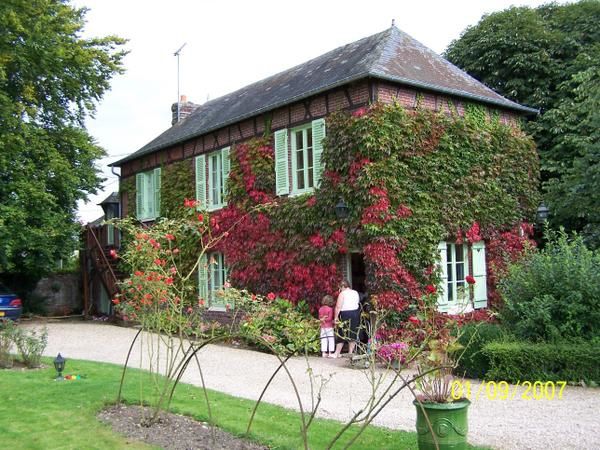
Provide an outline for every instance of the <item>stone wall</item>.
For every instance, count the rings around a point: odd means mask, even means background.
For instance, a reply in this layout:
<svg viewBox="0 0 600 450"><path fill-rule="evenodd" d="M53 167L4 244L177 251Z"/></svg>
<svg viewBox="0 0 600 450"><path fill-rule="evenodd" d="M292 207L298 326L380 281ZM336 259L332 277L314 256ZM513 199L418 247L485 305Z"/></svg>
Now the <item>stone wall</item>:
<svg viewBox="0 0 600 450"><path fill-rule="evenodd" d="M54 274L42 279L37 283L34 294L44 299L42 304L47 316L60 316L74 314L80 314L83 309L83 301L80 275L77 273L73 274Z"/></svg>

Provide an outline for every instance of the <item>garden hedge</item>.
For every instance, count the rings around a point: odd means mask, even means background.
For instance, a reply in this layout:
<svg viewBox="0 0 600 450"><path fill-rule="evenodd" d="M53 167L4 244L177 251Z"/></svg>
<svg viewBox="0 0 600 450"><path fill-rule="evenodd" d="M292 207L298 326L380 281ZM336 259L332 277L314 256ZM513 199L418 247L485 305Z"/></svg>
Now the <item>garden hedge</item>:
<svg viewBox="0 0 600 450"><path fill-rule="evenodd" d="M503 330L498 324L488 323L468 323L462 327L459 342L463 348L459 350L455 356L458 359L455 373L460 376L477 379L483 379L486 373L489 369L489 358L481 352L483 347L490 342L500 340L504 334Z"/></svg>
<svg viewBox="0 0 600 450"><path fill-rule="evenodd" d="M597 343L562 343L558 344L544 343L512 342L492 342L485 345L482 350L483 355L488 359L489 369L485 375L485 380L504 381L511 383L527 381L564 381L576 383L583 381L587 383L600 383L600 347Z"/></svg>

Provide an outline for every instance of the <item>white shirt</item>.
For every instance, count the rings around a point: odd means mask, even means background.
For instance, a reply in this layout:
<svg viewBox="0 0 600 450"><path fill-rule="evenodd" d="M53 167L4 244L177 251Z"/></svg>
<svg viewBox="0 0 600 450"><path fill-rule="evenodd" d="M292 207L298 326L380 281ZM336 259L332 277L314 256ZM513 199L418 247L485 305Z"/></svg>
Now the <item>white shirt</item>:
<svg viewBox="0 0 600 450"><path fill-rule="evenodd" d="M338 297L342 299L341 311L353 311L359 308L359 296L358 292L352 289L348 288L344 288L340 293Z"/></svg>

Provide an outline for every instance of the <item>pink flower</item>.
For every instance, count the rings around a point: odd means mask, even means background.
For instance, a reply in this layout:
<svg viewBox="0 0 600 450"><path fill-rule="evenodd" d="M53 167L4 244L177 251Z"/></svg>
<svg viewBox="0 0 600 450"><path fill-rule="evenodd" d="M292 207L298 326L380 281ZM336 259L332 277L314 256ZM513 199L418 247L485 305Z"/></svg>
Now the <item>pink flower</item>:
<svg viewBox="0 0 600 450"><path fill-rule="evenodd" d="M117 259L118 257L118 255L115 249L111 249L109 252L110 256L114 259Z"/></svg>
<svg viewBox="0 0 600 450"><path fill-rule="evenodd" d="M276 297L274 293L272 292L271 292L267 294L267 298L270 302L271 301L275 300Z"/></svg>
<svg viewBox="0 0 600 450"><path fill-rule="evenodd" d="M165 233L165 238L170 241L174 240L175 238L175 236L169 233L167 233L166 235Z"/></svg>

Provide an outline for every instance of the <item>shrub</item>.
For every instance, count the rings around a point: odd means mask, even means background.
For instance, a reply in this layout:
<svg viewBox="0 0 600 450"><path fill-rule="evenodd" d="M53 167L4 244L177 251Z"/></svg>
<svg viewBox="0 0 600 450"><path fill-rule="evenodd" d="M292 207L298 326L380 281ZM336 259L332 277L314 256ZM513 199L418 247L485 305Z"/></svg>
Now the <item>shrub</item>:
<svg viewBox="0 0 600 450"><path fill-rule="evenodd" d="M562 343L556 344L548 343L508 342L492 342L483 347L482 352L489 360L490 368L485 375L485 380L506 381L513 383L527 381L564 381L576 383L582 382L600 384L600 346L595 343Z"/></svg>
<svg viewBox="0 0 600 450"><path fill-rule="evenodd" d="M260 348L280 354L299 353L306 351L310 353L315 353L319 351L320 347L319 335L320 331L319 321L307 314L305 305L303 301L296 306L287 300L278 298L272 302L265 304L251 315L246 317L241 328L242 333Z"/></svg>
<svg viewBox="0 0 600 450"><path fill-rule="evenodd" d="M13 356L11 353L11 349L13 344L14 336L16 328L14 324L11 320L4 320L0 322L0 368L11 368L13 365Z"/></svg>
<svg viewBox="0 0 600 450"><path fill-rule="evenodd" d="M27 331L17 328L15 328L15 332L13 335L14 342L18 349L23 362L28 368L33 368L40 367L41 363L41 356L47 345L48 332L46 328L39 330L34 329Z"/></svg>
<svg viewBox="0 0 600 450"><path fill-rule="evenodd" d="M470 378L483 379L490 366L489 359L482 351L483 347L490 342L503 339L505 332L498 324L480 322L480 323L471 322L461 327L461 334L458 342L462 347L457 353L457 363L456 374Z"/></svg>
<svg viewBox="0 0 600 450"><path fill-rule="evenodd" d="M586 248L581 237L575 235L571 240L563 231L547 233L548 243L542 252L533 253L520 262L511 266L506 277L499 285L504 301L504 307L500 315L502 322L519 338L535 341L558 341L568 339L589 339L600 336L600 252L594 252Z"/></svg>

